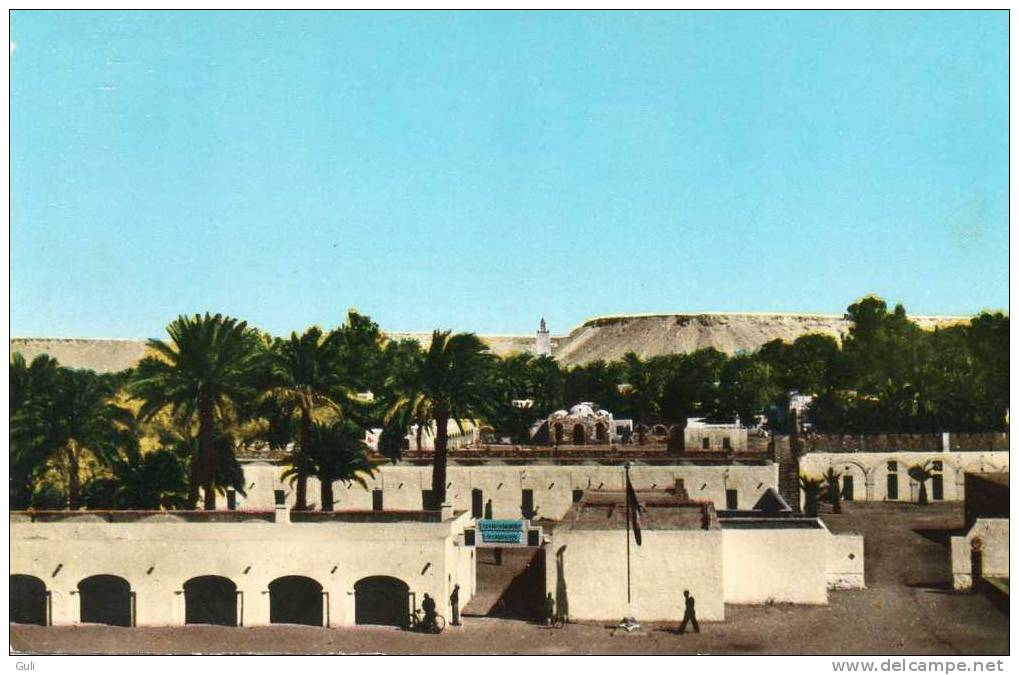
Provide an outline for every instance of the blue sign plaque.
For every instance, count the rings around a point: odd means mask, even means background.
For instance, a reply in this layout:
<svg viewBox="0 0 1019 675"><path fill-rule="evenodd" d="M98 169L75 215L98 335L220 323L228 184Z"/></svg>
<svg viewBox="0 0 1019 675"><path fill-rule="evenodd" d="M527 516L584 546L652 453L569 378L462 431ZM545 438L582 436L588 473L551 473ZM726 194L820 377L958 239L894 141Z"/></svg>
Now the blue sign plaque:
<svg viewBox="0 0 1019 675"><path fill-rule="evenodd" d="M496 545L509 546L516 545L521 546L527 543L528 520L481 519L477 521L477 530L480 536L477 545Z"/></svg>

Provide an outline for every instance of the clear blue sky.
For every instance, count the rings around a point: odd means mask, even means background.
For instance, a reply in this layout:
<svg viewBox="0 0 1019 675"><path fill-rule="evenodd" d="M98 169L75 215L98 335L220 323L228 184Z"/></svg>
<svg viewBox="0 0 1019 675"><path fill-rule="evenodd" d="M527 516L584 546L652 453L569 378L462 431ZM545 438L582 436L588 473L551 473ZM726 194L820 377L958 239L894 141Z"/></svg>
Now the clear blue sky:
<svg viewBox="0 0 1019 675"><path fill-rule="evenodd" d="M316 323L332 327L354 306L388 329L527 333L544 314L553 332L564 332L589 316L614 313L684 311L785 311L838 313L863 294L876 293L916 314L967 314L1008 304L1008 13L755 13L743 12L405 13L15 12L12 16L12 105L11 331L14 336L156 337L176 314L210 310L232 314L277 334Z"/></svg>

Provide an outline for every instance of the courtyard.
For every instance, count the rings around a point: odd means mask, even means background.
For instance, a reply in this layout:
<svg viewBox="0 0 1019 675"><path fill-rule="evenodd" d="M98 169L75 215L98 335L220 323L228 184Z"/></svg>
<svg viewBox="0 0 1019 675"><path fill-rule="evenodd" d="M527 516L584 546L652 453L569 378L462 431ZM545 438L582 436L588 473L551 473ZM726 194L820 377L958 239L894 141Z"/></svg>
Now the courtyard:
<svg viewBox="0 0 1019 675"><path fill-rule="evenodd" d="M572 624L558 630L518 620L469 616L462 627L450 627L440 635L426 635L386 628L364 627L330 629L296 626L237 628L198 626L154 628L123 628L93 625L67 627L11 626L10 643L13 651L38 654L227 653L328 654L332 653L437 654L906 654L951 655L1008 653L1008 617L981 595L956 593L951 590L947 544L949 532L962 527L962 504L944 503L922 506L888 503L849 503L841 515L823 514L824 519L835 532L856 531L865 535L867 590L831 592L829 606L726 606L726 621L702 624L702 633L675 634L675 625L645 625L643 634L614 637L611 625Z"/></svg>

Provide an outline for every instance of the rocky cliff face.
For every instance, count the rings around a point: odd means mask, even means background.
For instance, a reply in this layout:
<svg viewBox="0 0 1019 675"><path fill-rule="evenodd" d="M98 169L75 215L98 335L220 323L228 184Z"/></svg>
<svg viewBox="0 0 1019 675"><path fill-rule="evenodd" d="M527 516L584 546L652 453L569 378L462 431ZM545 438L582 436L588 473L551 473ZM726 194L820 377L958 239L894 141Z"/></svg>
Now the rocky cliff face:
<svg viewBox="0 0 1019 675"><path fill-rule="evenodd" d="M601 359L608 361L620 359L629 350L644 358L675 353L688 353L699 349L711 347L730 354L743 350L753 350L776 338L791 342L801 335L813 333L829 335L839 339L849 330L849 322L839 315L763 314L715 314L711 313L605 317L589 320L558 341L555 357L565 365L582 364ZM910 317L922 327L928 329L963 322L968 318L950 317Z"/></svg>
<svg viewBox="0 0 1019 675"><path fill-rule="evenodd" d="M600 359L608 361L620 359L630 350L644 358L673 353L685 353L710 346L729 354L742 350L752 350L775 338L791 341L804 334L819 333L839 338L848 331L849 322L840 316L783 314L670 314L664 315L603 317L589 320L566 335L552 337L553 355L565 366L584 364ZM98 372L110 372L132 367L145 353L145 342L141 340L17 338L11 340L11 352L21 352L28 361L41 353L47 353L66 366L92 369ZM534 344L534 335L481 335L482 339L500 356L530 351ZM910 317L922 327L928 329L968 321L967 317ZM390 333L392 338L413 338L427 346L431 333Z"/></svg>

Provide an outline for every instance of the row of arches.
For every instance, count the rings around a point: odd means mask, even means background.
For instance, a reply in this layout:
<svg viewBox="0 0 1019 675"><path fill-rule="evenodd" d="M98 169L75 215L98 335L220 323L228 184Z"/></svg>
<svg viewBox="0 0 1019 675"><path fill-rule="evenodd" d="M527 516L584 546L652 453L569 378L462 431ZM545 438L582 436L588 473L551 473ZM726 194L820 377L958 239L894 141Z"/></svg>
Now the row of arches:
<svg viewBox="0 0 1019 675"><path fill-rule="evenodd" d="M588 432L583 424L573 424L570 433L570 443L573 445L585 445L590 442L601 444L609 442L609 431L607 426L604 422L599 422L594 425L593 432L593 436L589 436ZM566 444L567 436L566 428L562 422L556 422L553 426L553 433L556 445Z"/></svg>
<svg viewBox="0 0 1019 675"><path fill-rule="evenodd" d="M135 622L135 596L127 580L119 576L102 574L91 576L78 583L77 590L80 600L80 622L132 627ZM322 585L312 578L294 575L276 578L268 586L271 623L323 626L327 624L325 596ZM228 578L216 574L190 578L183 585L185 624L239 625L238 592L236 584ZM355 623L360 624L378 624L404 627L407 623L411 612L409 586L400 579L386 576L373 576L359 580L355 585ZM10 574L10 623L48 625L51 612L48 590L44 581L32 575Z"/></svg>

